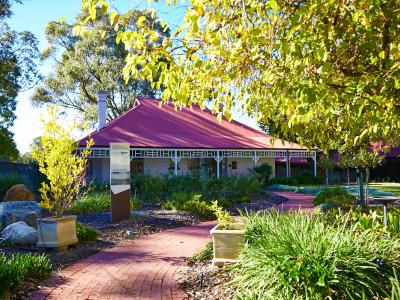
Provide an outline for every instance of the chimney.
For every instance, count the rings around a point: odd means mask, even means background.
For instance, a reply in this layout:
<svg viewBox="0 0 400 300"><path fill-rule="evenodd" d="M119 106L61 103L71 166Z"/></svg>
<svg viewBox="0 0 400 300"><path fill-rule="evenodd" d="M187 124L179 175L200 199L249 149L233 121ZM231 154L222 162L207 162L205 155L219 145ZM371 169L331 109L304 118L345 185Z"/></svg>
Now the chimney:
<svg viewBox="0 0 400 300"><path fill-rule="evenodd" d="M108 92L106 91L101 90L97 92L98 102L98 131L99 131L106 126L106 116L107 98Z"/></svg>

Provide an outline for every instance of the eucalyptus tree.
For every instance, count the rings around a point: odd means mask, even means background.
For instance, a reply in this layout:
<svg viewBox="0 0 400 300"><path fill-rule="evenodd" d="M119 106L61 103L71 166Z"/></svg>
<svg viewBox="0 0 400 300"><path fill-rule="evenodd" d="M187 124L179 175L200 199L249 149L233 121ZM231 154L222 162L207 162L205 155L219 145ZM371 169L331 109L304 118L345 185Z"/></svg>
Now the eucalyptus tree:
<svg viewBox="0 0 400 300"><path fill-rule="evenodd" d="M29 88L40 79L40 75L37 69L37 65L39 58L38 41L32 33L28 32L17 32L11 29L6 22L6 19L12 15L11 5L15 2L20 3L21 1L0 0L0 146L0 158L17 159L19 154L13 139L13 134L10 130L16 117L15 114L18 93Z"/></svg>
<svg viewBox="0 0 400 300"><path fill-rule="evenodd" d="M49 22L45 31L49 46L44 52L44 57L54 61L54 66L53 70L36 89L32 99L34 103L39 104L54 103L64 107L75 109L88 121L94 121L96 117L96 107L97 103L96 94L98 90L105 90L109 92L107 102L108 120L113 119L133 107L137 96L145 96L154 97L157 91L147 79L124 78L122 73L127 55L135 55L135 52L121 44L115 44L116 33L108 21L110 15L101 15L98 11L99 17L92 21L88 21L87 25L91 31L81 36L73 36L74 24L67 23L63 20ZM131 10L121 16L124 18L126 28L130 30L136 30L136 22L138 18L143 17L149 22L149 27L160 35L160 43L148 43L148 47L155 47L160 44L164 37L168 37L169 30L162 31L160 24L146 11L136 10ZM76 18L76 22L81 22L85 19L84 14L79 14Z"/></svg>

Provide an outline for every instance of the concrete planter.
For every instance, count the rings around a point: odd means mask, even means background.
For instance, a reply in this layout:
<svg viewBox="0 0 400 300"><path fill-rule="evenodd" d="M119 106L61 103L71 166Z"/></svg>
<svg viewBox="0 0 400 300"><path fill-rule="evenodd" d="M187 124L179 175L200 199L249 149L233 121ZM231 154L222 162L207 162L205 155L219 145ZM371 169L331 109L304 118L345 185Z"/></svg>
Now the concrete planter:
<svg viewBox="0 0 400 300"><path fill-rule="evenodd" d="M76 244L78 241L76 233L76 216L67 216L59 218L52 218L54 217L38 219L37 221L38 239L37 246L40 247L51 248L55 248L61 251L66 250L69 245Z"/></svg>
<svg viewBox="0 0 400 300"><path fill-rule="evenodd" d="M219 229L221 225L218 225L211 230L210 232L213 238L213 257L212 264L215 266L221 266L227 263L234 263L239 255L243 249L245 242L245 234L244 225L240 223L234 223L231 225L231 229Z"/></svg>

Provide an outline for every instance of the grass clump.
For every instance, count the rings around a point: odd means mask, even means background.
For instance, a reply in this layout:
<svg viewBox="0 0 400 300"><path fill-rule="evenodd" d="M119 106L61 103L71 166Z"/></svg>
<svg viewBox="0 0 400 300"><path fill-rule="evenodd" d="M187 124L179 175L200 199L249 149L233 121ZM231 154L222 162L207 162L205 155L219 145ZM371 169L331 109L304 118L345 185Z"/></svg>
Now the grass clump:
<svg viewBox="0 0 400 300"><path fill-rule="evenodd" d="M99 232L95 229L89 226L83 224L77 221L76 224L76 229L77 237L79 242L95 242L99 234Z"/></svg>
<svg viewBox="0 0 400 300"><path fill-rule="evenodd" d="M213 255L213 244L214 243L210 242L205 246L205 248L198 253L194 255L194 256L188 259L188 265L194 265L194 264L199 262L208 261L212 259Z"/></svg>
<svg viewBox="0 0 400 300"><path fill-rule="evenodd" d="M21 254L14 255L10 257L6 257L4 254L0 254L0 296L7 292L12 292L18 289L24 282L28 281L41 280L47 278L50 274L52 270L51 264L45 255Z"/></svg>
<svg viewBox="0 0 400 300"><path fill-rule="evenodd" d="M314 204L317 205L326 204L333 207L339 207L350 208L353 204L353 203L356 199L356 197L343 189L339 187L333 187L331 188L326 188L322 189L320 193L314 198Z"/></svg>
<svg viewBox="0 0 400 300"><path fill-rule="evenodd" d="M380 236L370 231L361 231L350 229L346 222L328 227L321 217L314 215L298 214L280 214L276 212L267 212L262 214L254 214L249 216L246 221L246 228L247 244L240 257L238 264L234 267L235 275L233 282L244 299L364 299L368 299L377 296L388 296L391 292L388 280L393 274L393 270L399 271L400 267L400 242L396 239L389 239L384 236Z"/></svg>

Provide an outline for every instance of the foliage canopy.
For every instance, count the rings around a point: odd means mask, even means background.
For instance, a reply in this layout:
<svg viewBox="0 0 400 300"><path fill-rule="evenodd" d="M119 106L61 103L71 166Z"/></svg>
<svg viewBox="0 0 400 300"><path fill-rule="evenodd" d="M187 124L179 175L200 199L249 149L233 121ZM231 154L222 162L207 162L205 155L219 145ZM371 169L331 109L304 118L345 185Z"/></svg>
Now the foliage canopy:
<svg viewBox="0 0 400 300"><path fill-rule="evenodd" d="M202 107L208 99L215 99L214 111L218 112L219 103L225 103L224 115L228 118L235 103L239 103L258 119L266 123L278 124L283 136L296 136L297 142L326 150L350 146L367 141L382 141L388 144L397 144L400 133L399 103L400 85L400 36L397 31L400 21L400 2L395 0L378 0L342 1L339 6L336 1L314 0L310 1L246 0L221 1L217 0L191 0L186 12L183 23L170 37L163 40L162 45L154 44L149 46L146 40L155 41L159 39L157 32L143 18L139 18L135 30L125 28L126 19L115 11L110 13L110 21L117 33L116 41L122 43L129 49L124 70L125 79L139 78L151 81L156 88L165 87L161 96L164 101L171 99L178 106L199 103ZM99 19L97 7L106 13L109 7L105 0L82 0L82 6L89 11L87 20ZM76 26L75 33L85 34L84 22Z"/></svg>
<svg viewBox="0 0 400 300"><path fill-rule="evenodd" d="M155 97L156 91L147 80L131 78L125 82L122 72L125 62L125 58L128 54L135 55L132 51L124 47L124 45L115 43L116 34L112 26L108 23L109 15L100 15L96 20L86 23L91 30L91 34L87 34L77 37L72 34L74 25L66 23L62 20L49 22L45 32L49 46L43 53L44 57L55 62L54 71L45 78L41 85L36 88L32 100L37 104L54 103L61 106L74 109L83 115L85 120L92 121L96 120L97 106L96 91L103 90L108 91L107 107L108 114L107 118L111 120L133 107L137 96ZM128 29L135 30L137 19L143 17L151 24L152 28L162 36L168 36L168 32L163 32L159 24L146 11L130 10L123 15ZM76 18L76 22L84 21L84 15L80 14Z"/></svg>

